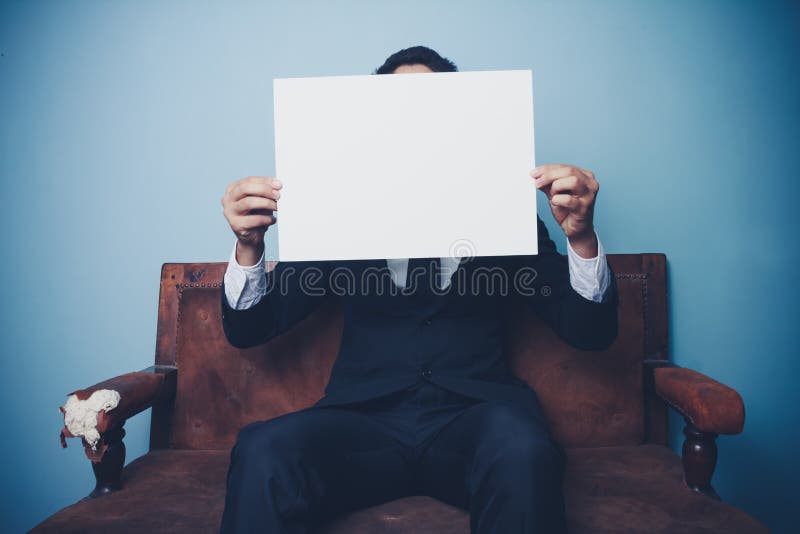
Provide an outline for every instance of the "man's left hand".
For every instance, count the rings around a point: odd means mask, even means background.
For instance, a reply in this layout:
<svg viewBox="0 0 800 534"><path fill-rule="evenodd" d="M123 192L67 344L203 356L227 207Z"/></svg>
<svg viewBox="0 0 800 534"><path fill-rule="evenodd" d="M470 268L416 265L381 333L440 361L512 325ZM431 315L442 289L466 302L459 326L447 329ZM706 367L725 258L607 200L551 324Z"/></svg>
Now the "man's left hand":
<svg viewBox="0 0 800 534"><path fill-rule="evenodd" d="M535 179L536 187L547 195L553 216L566 235L574 251L584 258L591 258L597 255L597 241L593 226L593 212L599 185L592 171L569 165L559 164L537 166L530 174Z"/></svg>

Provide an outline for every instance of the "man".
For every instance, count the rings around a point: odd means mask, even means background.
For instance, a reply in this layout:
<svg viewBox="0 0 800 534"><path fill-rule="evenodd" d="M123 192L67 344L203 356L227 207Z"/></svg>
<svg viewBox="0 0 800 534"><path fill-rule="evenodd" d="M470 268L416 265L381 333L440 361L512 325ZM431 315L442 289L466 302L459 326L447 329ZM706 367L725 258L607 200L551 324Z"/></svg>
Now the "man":
<svg viewBox="0 0 800 534"><path fill-rule="evenodd" d="M267 421L252 423L241 430L231 454L222 532L307 533L320 523L342 513L409 495L428 495L470 511L473 533L555 533L567 530L561 485L565 464L564 450L551 436L534 391L507 367L503 343L503 323L512 301L524 301L570 343L584 349L604 349L616 336L616 297L610 269L593 228L593 213L598 186L592 172L569 165L543 165L530 172L536 187L547 195L553 215L568 238L568 257L559 255L542 221L538 219L539 255L459 259L447 258L334 262L281 262L265 276L263 235L274 221L282 186L277 178L251 177L230 184L222 199L225 215L237 238L224 279L222 302L224 331L234 346L251 347L280 334L310 314L327 292L341 295L345 321L341 345L324 397L311 407ZM413 47L391 55L375 74L456 71L456 65L426 47ZM414 185L401 183L397 193L413 204ZM536 288L519 286L520 273L535 273ZM331 199L331 239L335 239L336 199ZM507 284L486 283L498 272ZM357 283L341 283L342 273Z"/></svg>

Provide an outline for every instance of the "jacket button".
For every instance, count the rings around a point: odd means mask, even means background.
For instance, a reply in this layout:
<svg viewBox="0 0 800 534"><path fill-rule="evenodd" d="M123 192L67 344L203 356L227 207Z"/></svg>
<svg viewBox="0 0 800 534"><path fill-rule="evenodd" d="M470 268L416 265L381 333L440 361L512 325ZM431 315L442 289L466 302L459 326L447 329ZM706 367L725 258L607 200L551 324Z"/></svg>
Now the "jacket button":
<svg viewBox="0 0 800 534"><path fill-rule="evenodd" d="M432 324L432 320L430 319L426 319L423 321L423 325L428 326L430 326Z"/></svg>
<svg viewBox="0 0 800 534"><path fill-rule="evenodd" d="M428 369L426 369L421 372L422 376L427 379L431 378L432 374L432 371Z"/></svg>

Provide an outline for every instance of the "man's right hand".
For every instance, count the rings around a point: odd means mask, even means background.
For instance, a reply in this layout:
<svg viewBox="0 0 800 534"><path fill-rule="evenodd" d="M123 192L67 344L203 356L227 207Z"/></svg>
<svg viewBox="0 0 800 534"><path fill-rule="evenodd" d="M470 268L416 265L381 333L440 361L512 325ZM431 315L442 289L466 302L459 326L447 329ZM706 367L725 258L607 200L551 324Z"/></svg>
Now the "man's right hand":
<svg viewBox="0 0 800 534"><path fill-rule="evenodd" d="M246 266L255 265L263 254L264 240L264 235L267 230L276 220L273 214L277 209L277 201L280 196L281 182L274 178L253 176L239 180L228 185L221 201L226 219L237 238L237 262L241 265Z"/></svg>

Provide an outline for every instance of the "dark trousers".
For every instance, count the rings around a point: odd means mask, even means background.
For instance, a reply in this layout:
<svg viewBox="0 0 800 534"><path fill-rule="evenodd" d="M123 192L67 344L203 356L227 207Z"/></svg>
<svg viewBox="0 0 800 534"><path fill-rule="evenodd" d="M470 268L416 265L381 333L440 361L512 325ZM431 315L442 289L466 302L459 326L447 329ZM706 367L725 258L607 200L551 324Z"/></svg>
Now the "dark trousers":
<svg viewBox="0 0 800 534"><path fill-rule="evenodd" d="M471 533L565 533L565 514L561 485L565 463L564 451L553 439L541 419L527 409L503 402L473 400L424 382L408 390L364 402L341 406L313 407L243 427L232 450L221 532L306 533L324 521L343 513L410 495L427 495L470 511Z"/></svg>

